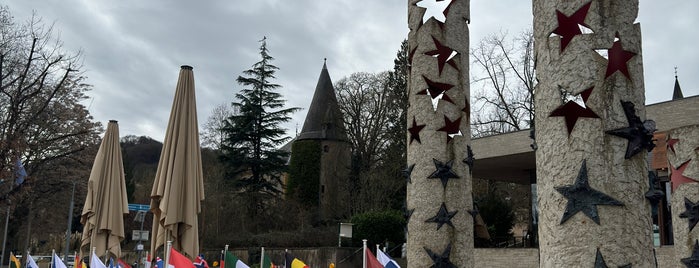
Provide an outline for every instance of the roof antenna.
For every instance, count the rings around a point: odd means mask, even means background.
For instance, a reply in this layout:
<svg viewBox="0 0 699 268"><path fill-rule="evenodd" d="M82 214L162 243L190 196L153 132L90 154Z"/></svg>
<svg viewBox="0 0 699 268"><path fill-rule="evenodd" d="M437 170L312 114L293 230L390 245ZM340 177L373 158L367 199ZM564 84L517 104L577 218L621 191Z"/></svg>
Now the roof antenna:
<svg viewBox="0 0 699 268"><path fill-rule="evenodd" d="M675 76L676 80L678 76L678 71L677 73L678 68L676 65L674 68Z"/></svg>
<svg viewBox="0 0 699 268"><path fill-rule="evenodd" d="M296 137L298 137L298 121L296 124L296 128L295 133L296 131Z"/></svg>

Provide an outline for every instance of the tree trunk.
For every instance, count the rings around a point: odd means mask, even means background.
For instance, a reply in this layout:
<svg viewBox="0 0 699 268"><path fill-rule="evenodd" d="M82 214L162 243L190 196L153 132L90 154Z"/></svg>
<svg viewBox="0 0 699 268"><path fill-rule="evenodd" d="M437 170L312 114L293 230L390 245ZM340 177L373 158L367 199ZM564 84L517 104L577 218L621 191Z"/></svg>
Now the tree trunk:
<svg viewBox="0 0 699 268"><path fill-rule="evenodd" d="M643 74L641 51L640 25L634 23L638 10L638 1L611 1L593 0L588 4L578 1L534 0L533 5L537 63L537 77L539 81L535 95L537 152L537 189L539 208L540 267L592 267L604 262L609 268L630 264L634 267L655 267L652 243L650 209L644 195L649 188L645 147L626 160L625 154L629 140L605 132L631 126L621 103L629 102L636 107L629 110L641 118L645 117ZM566 93L581 96L585 106L569 103L564 107L563 97ZM593 33L583 33L578 30L578 24L585 24ZM602 50L609 53L609 61L594 50ZM613 49L620 45L622 51ZM586 178L589 185L583 185Z"/></svg>
<svg viewBox="0 0 699 268"><path fill-rule="evenodd" d="M407 255L408 267L450 267L449 263L462 268L473 267L473 219L468 211L473 209L472 198L472 184L469 167L463 161L467 156L467 147L470 143L469 116L469 31L468 27L469 11L469 1L444 1L449 7L443 24L433 17L423 23L424 8L417 6L419 0L409 0L409 61L413 64L409 74L407 127L412 128L407 135L408 167L414 165L407 188L407 209L414 212L409 218L407 240ZM428 88L434 93L439 90L444 92L435 111ZM435 86L431 81L450 85ZM452 50L458 53L451 59ZM437 166L444 167L440 173ZM440 9L436 14L443 14ZM418 130L420 124L425 126ZM419 135L419 140L413 139Z"/></svg>

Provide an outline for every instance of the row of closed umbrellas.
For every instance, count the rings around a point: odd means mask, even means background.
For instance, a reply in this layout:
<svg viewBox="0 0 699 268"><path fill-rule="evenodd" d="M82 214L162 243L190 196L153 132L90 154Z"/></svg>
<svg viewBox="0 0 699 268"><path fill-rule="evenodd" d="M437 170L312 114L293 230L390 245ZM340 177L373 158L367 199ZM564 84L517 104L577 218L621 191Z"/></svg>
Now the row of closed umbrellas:
<svg viewBox="0 0 699 268"><path fill-rule="evenodd" d="M173 247L191 258L199 253L198 224L198 215L201 211L200 203L204 198L203 177L200 151L196 105L195 88L192 67L182 65L180 72L168 125L151 194L150 210L154 215L151 236L151 252L155 252L168 241L173 241ZM88 191L80 222L84 225L81 244L81 250L94 248L98 255L106 254L121 257L121 242L125 237L123 218L128 212L128 207L123 166L117 121L110 121L94 162L88 183Z"/></svg>

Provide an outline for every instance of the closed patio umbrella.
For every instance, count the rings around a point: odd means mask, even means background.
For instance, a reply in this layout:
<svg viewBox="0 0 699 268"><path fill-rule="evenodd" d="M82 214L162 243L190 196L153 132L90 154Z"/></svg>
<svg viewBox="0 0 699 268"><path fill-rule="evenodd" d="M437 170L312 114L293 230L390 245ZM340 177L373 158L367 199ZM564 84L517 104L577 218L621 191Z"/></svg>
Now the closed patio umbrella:
<svg viewBox="0 0 699 268"><path fill-rule="evenodd" d="M150 208L154 216L152 232L151 252L155 252L168 241L173 241L174 248L192 258L199 253L198 220L198 215L201 211L200 202L204 199L203 178L197 119L195 91L192 67L188 66L182 66L180 71L174 100L155 178L151 194L151 201Z"/></svg>
<svg viewBox="0 0 699 268"><path fill-rule="evenodd" d="M89 245L96 248L97 254L103 254L107 251L117 258L121 256L120 242L125 238L124 225L124 214L128 213L128 207L124 173L117 121L111 120L108 124L106 132L95 158L88 182L88 190L80 221L84 226L81 243L81 250Z"/></svg>

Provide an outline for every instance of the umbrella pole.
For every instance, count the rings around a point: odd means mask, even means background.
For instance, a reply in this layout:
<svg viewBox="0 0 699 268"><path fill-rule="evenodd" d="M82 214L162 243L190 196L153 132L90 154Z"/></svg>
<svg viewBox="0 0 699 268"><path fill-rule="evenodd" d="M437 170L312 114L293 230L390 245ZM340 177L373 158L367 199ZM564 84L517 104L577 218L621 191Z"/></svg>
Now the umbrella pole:
<svg viewBox="0 0 699 268"><path fill-rule="evenodd" d="M169 261L172 244L172 241L167 241L166 244L165 260L165 264L164 262L163 266L168 267L169 267Z"/></svg>

